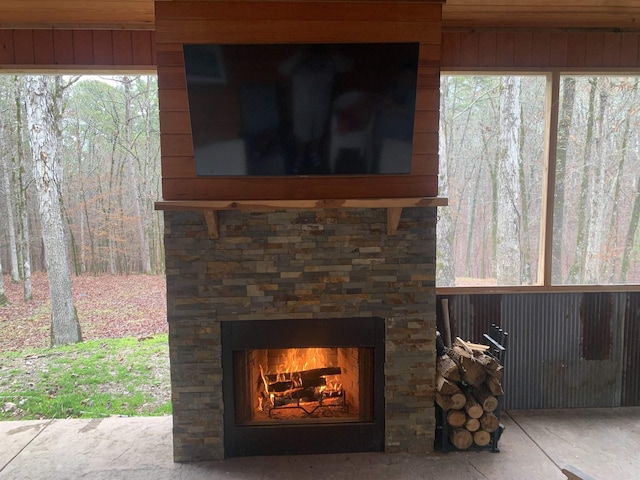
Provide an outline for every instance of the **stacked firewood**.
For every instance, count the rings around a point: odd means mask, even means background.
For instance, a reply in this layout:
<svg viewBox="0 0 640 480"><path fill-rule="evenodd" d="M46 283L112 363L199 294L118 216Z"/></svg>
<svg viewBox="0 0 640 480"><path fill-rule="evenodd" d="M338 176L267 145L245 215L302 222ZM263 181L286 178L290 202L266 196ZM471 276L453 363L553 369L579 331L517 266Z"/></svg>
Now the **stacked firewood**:
<svg viewBox="0 0 640 480"><path fill-rule="evenodd" d="M491 434L499 429L499 419L494 413L499 405L497 397L504 394L502 387L503 366L491 355L485 352L489 347L464 341L457 336L452 348L445 348L437 360L436 393L436 402L445 414L451 443L458 449L468 449L471 445L486 446L491 442Z"/></svg>

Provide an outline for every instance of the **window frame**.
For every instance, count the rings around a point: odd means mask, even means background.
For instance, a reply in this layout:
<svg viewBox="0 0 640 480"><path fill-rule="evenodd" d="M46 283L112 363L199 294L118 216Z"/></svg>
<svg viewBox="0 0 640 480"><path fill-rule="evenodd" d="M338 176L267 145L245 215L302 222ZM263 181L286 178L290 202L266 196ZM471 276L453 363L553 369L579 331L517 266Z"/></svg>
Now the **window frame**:
<svg viewBox="0 0 640 480"><path fill-rule="evenodd" d="M441 76L452 75L488 75L533 75L546 77L545 102L545 117L543 178L541 212L543 216L540 223L539 250L537 280L535 285L503 286L436 286L437 295L459 294L548 293L575 292L640 292L640 284L586 284L564 285L552 284L552 255L557 156L557 148L560 102L560 86L562 75L577 75L592 76L596 75L639 76L640 70L632 69L617 70L613 69L574 70L564 69L544 69L539 71L528 69L493 70L495 69L461 70L451 69L441 70Z"/></svg>

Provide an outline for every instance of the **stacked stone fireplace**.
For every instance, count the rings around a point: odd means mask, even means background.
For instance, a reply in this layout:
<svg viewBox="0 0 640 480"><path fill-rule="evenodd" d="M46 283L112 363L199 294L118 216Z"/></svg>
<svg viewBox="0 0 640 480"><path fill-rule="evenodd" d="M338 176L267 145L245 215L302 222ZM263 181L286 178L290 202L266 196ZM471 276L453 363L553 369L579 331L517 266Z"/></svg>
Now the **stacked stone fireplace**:
<svg viewBox="0 0 640 480"><path fill-rule="evenodd" d="M174 430L174 457L176 461L210 460L239 455L365 451L424 453L432 451L435 432L433 402L435 374L435 248L436 208L432 207L404 208L397 231L388 235L386 208L344 208L303 210L247 211L231 210L218 212L219 238L211 238L202 212L165 211L165 235L168 311ZM268 357L267 350L281 355L282 349L310 347L335 352L325 366L340 370L352 418L332 418L341 414L330 412L315 421L302 412L303 420L274 420L241 411L255 409L254 383L261 376L245 366ZM295 430L296 442L279 443L279 439L290 437ZM258 438L246 450L247 438ZM321 438L315 445L309 443L312 438ZM241 383L246 369L248 381ZM358 438L373 439L358 443Z"/></svg>

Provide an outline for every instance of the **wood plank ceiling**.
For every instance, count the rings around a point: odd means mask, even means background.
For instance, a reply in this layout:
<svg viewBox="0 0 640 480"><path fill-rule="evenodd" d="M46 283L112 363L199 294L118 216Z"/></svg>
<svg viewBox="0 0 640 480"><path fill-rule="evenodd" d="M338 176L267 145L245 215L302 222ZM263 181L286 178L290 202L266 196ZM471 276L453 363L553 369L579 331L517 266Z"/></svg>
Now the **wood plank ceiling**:
<svg viewBox="0 0 640 480"><path fill-rule="evenodd" d="M444 28L512 28L535 27L566 28L598 28L632 30L640 30L640 0L447 0L443 8ZM54 28L117 29L154 30L154 0L1 0L0 5L0 28Z"/></svg>

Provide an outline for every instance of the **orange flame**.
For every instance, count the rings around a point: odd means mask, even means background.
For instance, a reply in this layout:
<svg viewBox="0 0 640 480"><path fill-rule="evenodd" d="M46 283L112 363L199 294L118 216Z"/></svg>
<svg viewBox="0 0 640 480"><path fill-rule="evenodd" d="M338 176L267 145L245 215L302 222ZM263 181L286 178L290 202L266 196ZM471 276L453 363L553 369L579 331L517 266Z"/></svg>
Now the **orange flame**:
<svg viewBox="0 0 640 480"><path fill-rule="evenodd" d="M325 348L295 348L286 350L279 358L274 372L269 371L267 374L277 374L276 381L280 382L289 381L293 381L298 386L303 386L296 383L301 380L298 378L292 378L291 373L331 366L328 353L329 349ZM320 392L326 390L335 392L341 390L342 386L339 375L334 375L327 378L327 386L317 387ZM263 380L268 391L268 386L262 366L260 366L261 374Z"/></svg>

